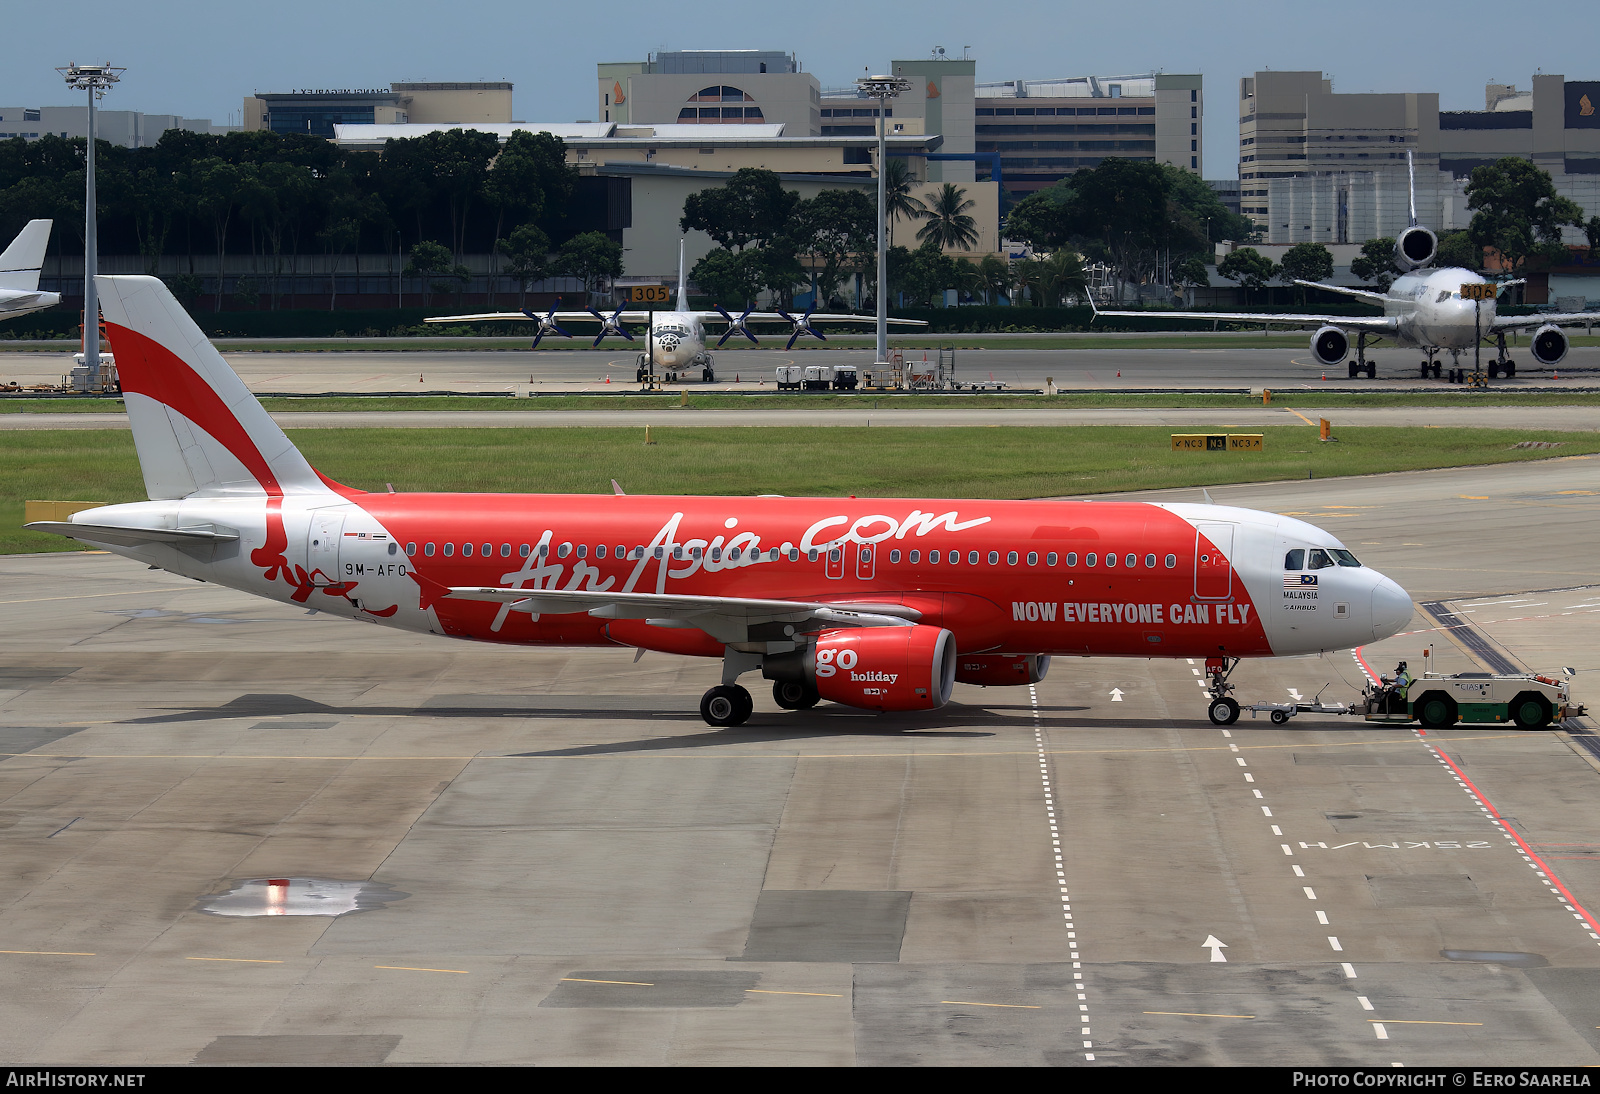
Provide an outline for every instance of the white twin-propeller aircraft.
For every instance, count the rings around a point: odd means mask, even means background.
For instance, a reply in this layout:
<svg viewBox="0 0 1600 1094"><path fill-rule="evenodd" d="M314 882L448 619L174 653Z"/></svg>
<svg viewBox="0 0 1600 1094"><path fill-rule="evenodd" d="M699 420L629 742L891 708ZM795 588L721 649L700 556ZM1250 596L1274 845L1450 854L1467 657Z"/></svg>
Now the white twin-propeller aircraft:
<svg viewBox="0 0 1600 1094"><path fill-rule="evenodd" d="M747 327L750 322L787 322L793 327L785 349L806 334L823 341L827 338L814 324L876 324L872 315L816 313L814 304L799 316L782 310L767 312L748 309L736 317L720 306L709 311L689 310L686 283L684 247L680 241L680 257L674 309L668 312L620 308L608 315L592 308L585 311L552 311L543 315L529 311L443 316L425 319L426 323L533 321L539 325L531 347L536 349L545 335L573 336L560 324L579 322L601 324L593 343L597 347L606 335L618 335L632 342L635 337L626 324L649 324L650 350L639 353L636 379L643 383L650 361L667 382L676 382L698 369L702 382L715 382L715 356L707 350L705 323L722 323L727 327L713 348L719 349L736 334L742 335L756 345L759 338ZM927 327L926 321L889 318L888 324L899 327Z"/></svg>
<svg viewBox="0 0 1600 1094"><path fill-rule="evenodd" d="M45 309L60 303L60 294L38 291L38 284L53 222L48 219L37 219L29 222L0 256L0 319Z"/></svg>
<svg viewBox="0 0 1600 1094"><path fill-rule="evenodd" d="M1564 359L1570 343L1561 325L1592 325L1600 316L1593 313L1549 313L1527 316L1497 316L1495 294L1479 302L1462 296L1463 285L1495 285L1474 271L1456 267L1428 269L1437 254L1437 235L1417 221L1413 174L1410 205L1410 224L1396 239L1394 264L1404 272L1384 293L1295 279L1294 284L1355 297L1383 309L1383 316L1367 318L1306 314L1164 311L1159 315L1171 318L1244 321L1304 327L1317 324L1310 346L1318 363L1331 367L1345 361L1351 348L1347 330L1356 332L1356 358L1348 364L1348 378L1376 378L1376 364L1365 359L1369 339L1386 338L1397 346L1421 349L1427 356L1419 365L1419 376L1440 378L1441 365L1435 358L1440 350L1449 351L1457 364L1449 378L1458 382L1466 378L1458 358L1482 339L1493 338L1498 352L1487 368L1488 377L1515 376L1517 367L1506 351L1507 333L1533 329L1530 352L1537 364L1554 367ZM1149 311L1096 311L1099 316L1150 318ZM1519 280L1498 283L1494 291L1523 282Z"/></svg>

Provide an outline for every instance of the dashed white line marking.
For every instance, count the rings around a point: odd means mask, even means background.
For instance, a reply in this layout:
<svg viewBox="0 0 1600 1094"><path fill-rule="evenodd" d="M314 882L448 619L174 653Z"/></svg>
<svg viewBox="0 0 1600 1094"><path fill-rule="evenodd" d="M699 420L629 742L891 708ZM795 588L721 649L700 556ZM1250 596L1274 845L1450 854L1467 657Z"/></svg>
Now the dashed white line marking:
<svg viewBox="0 0 1600 1094"><path fill-rule="evenodd" d="M1341 966L1346 978L1351 979L1358 978L1353 965L1347 962L1342 962Z"/></svg>
<svg viewBox="0 0 1600 1094"><path fill-rule="evenodd" d="M1327 939L1332 949L1337 952L1342 952L1343 948L1339 940L1336 936L1327 936Z"/></svg>
<svg viewBox="0 0 1600 1094"><path fill-rule="evenodd" d="M1357 996L1356 998L1363 1009L1369 1011L1375 1011L1374 1007L1366 996Z"/></svg>
<svg viewBox="0 0 1600 1094"><path fill-rule="evenodd" d="M1315 900L1316 896L1314 890L1308 886L1303 887L1304 893L1308 899Z"/></svg>
<svg viewBox="0 0 1600 1094"><path fill-rule="evenodd" d="M1274 835L1281 837L1283 834L1279 826L1277 825L1271 825L1271 830Z"/></svg>
<svg viewBox="0 0 1600 1094"><path fill-rule="evenodd" d="M1302 868L1297 864L1292 864L1292 870L1297 877L1304 877L1306 876Z"/></svg>
<svg viewBox="0 0 1600 1094"><path fill-rule="evenodd" d="M1385 1040L1390 1038L1383 1023L1373 1022L1372 1027L1378 1040Z"/></svg>
<svg viewBox="0 0 1600 1094"><path fill-rule="evenodd" d="M1066 883L1048 767L1048 758L1039 721L1037 686L1029 685L1030 700L1035 723L1035 741L1040 767L1040 777L1044 793L1059 892L1071 959L1075 970L1081 968L1081 955L1077 941L1069 891ZM1083 1038L1090 1037L1089 1015L1081 972L1074 972L1073 977L1079 990L1077 994ZM1095 1061L1093 1040L1085 1039L1083 1043L1085 1061ZM1113 698L1120 700L1120 693Z"/></svg>
<svg viewBox="0 0 1600 1094"><path fill-rule="evenodd" d="M1329 921L1325 912L1321 910L1316 910L1316 915L1320 924L1325 925L1329 925Z"/></svg>
<svg viewBox="0 0 1600 1094"><path fill-rule="evenodd" d="M1264 815L1268 817L1272 817L1273 815L1269 807L1262 806L1262 811Z"/></svg>

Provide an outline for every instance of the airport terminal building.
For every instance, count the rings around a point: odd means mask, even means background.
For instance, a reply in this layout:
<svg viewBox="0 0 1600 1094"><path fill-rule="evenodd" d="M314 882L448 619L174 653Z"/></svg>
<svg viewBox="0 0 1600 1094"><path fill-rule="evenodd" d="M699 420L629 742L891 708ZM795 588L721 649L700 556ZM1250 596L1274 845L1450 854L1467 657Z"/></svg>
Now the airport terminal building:
<svg viewBox="0 0 1600 1094"><path fill-rule="evenodd" d="M1463 188L1472 170L1509 155L1527 158L1551 174L1557 192L1577 202L1590 215L1600 212L1600 81L1568 81L1562 75L1536 75L1529 91L1496 82L1486 86L1484 111L1440 111L1438 93L1338 94L1322 72L1261 71L1240 80L1240 192L1242 213L1253 218L1270 244L1353 243L1394 234L1409 222L1408 151L1416 165L1418 219L1442 231L1465 229L1470 219ZM1567 228L1563 241L1576 246L1588 242L1581 231Z"/></svg>

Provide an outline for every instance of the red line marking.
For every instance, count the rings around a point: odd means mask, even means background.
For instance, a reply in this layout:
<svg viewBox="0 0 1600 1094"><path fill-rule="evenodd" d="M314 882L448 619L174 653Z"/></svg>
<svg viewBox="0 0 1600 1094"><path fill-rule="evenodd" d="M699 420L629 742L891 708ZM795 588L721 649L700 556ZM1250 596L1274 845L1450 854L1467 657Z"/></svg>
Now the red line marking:
<svg viewBox="0 0 1600 1094"><path fill-rule="evenodd" d="M1353 655L1368 677L1370 682L1376 683L1379 678L1362 656L1363 645L1352 650ZM1426 736L1426 729L1414 728L1415 732L1422 736Z"/></svg>
<svg viewBox="0 0 1600 1094"><path fill-rule="evenodd" d="M1530 858L1540 866L1570 904L1578 910L1588 924L1591 931L1600 932L1600 925L1581 903L1575 898L1556 874L1515 831L1504 819L1493 804L1443 751L1435 748L1431 750L1442 759L1473 792L1496 820L1501 822L1501 826L1516 842Z"/></svg>

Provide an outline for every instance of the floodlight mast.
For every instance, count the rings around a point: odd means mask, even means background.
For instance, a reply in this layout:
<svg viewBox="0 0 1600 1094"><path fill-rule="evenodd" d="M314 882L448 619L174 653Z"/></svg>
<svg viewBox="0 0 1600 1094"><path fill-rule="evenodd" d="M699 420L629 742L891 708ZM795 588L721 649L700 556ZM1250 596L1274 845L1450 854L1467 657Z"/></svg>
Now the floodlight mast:
<svg viewBox="0 0 1600 1094"><path fill-rule="evenodd" d="M887 252L886 215L886 103L910 88L911 80L891 75L875 75L856 80L858 89L863 93L878 100L877 273L876 305L876 365L886 366L888 361L887 332Z"/></svg>
<svg viewBox="0 0 1600 1094"><path fill-rule="evenodd" d="M72 61L69 66L58 68L70 89L86 91L88 104L86 162L84 301L84 360L88 370L88 382L91 388L98 388L100 383L99 312L94 278L98 266L97 227L97 207L95 183L95 104L120 78L125 68L112 66L109 62L98 65L80 65Z"/></svg>

